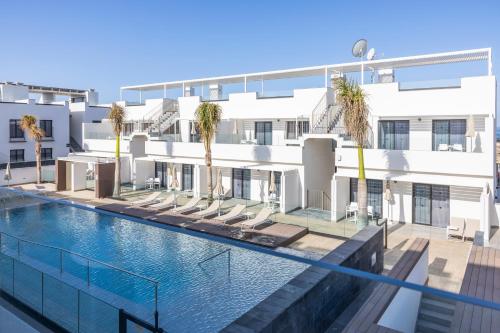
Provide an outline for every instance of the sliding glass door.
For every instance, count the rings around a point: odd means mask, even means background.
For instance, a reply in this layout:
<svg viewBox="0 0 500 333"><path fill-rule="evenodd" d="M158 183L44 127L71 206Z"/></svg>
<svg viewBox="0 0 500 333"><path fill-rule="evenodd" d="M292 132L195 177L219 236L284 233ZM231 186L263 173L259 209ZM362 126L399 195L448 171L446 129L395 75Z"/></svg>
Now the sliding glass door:
<svg viewBox="0 0 500 333"><path fill-rule="evenodd" d="M257 140L257 144L262 145L272 145L272 122L255 122L255 139Z"/></svg>
<svg viewBox="0 0 500 333"><path fill-rule="evenodd" d="M168 181L167 174L168 176L168 166L166 162L155 162L155 178L159 178L161 187L167 187L169 186Z"/></svg>
<svg viewBox="0 0 500 333"><path fill-rule="evenodd" d="M246 199L250 200L251 194L251 170L247 169L233 169L233 197L235 198Z"/></svg>
<svg viewBox="0 0 500 333"><path fill-rule="evenodd" d="M413 184L413 223L419 224L430 225L438 227L445 227L449 225L450 214L449 207L449 186L422 184Z"/></svg>
<svg viewBox="0 0 500 333"><path fill-rule="evenodd" d="M373 206L373 211L376 216L380 217L382 216L383 192L383 181L379 180L367 179L367 190L368 194L367 201L367 206ZM357 202L357 196L358 178L350 178L350 202Z"/></svg>
<svg viewBox="0 0 500 333"><path fill-rule="evenodd" d="M193 188L193 165L189 164L183 164L182 167L182 190L185 191L192 190Z"/></svg>

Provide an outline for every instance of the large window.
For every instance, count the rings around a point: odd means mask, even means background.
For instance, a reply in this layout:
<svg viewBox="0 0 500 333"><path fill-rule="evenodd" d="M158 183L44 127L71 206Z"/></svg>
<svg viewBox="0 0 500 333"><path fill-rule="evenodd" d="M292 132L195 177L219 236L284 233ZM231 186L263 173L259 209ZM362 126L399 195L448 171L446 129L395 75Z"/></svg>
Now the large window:
<svg viewBox="0 0 500 333"><path fill-rule="evenodd" d="M44 136L48 138L52 138L53 136L52 124L52 120L40 120L40 127L43 131L44 132Z"/></svg>
<svg viewBox="0 0 500 333"><path fill-rule="evenodd" d="M41 160L51 160L53 159L52 152L53 152L52 148L41 148Z"/></svg>
<svg viewBox="0 0 500 333"><path fill-rule="evenodd" d="M379 121L379 149L398 150L409 150L409 120L395 120L393 121Z"/></svg>
<svg viewBox="0 0 500 333"><path fill-rule="evenodd" d="M367 179L367 190L368 194L367 201L367 205L373 207L374 214L379 217L383 216L382 215L383 193L383 181L379 180ZM357 198L358 178L350 178L350 202L357 202Z"/></svg>
<svg viewBox="0 0 500 333"><path fill-rule="evenodd" d="M255 139L257 140L257 144L262 145L272 145L272 122L255 122Z"/></svg>
<svg viewBox="0 0 500 333"><path fill-rule="evenodd" d="M442 150L465 151L466 145L466 139L465 135L466 131L466 119L455 119L453 120L433 120L432 125L433 143L432 147L434 151Z"/></svg>
<svg viewBox="0 0 500 333"><path fill-rule="evenodd" d="M286 138L289 139L296 139L304 134L309 133L309 121L287 121L286 124Z"/></svg>
<svg viewBox="0 0 500 333"><path fill-rule="evenodd" d="M21 120L17 119L10 119L9 124L10 139L24 139L24 133L20 125L21 124Z"/></svg>
<svg viewBox="0 0 500 333"><path fill-rule="evenodd" d="M251 196L251 170L247 169L233 169L233 197L235 198L246 199L250 200Z"/></svg>
<svg viewBox="0 0 500 333"><path fill-rule="evenodd" d="M14 150L10 150L10 162L24 162L24 149L12 149Z"/></svg>

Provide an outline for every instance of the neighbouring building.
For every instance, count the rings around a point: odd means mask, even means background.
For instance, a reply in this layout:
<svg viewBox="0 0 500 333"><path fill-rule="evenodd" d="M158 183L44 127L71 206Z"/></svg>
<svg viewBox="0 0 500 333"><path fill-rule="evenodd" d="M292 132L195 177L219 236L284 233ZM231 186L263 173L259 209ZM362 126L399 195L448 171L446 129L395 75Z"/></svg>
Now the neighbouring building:
<svg viewBox="0 0 500 333"><path fill-rule="evenodd" d="M497 222L482 198L496 188L495 147L496 115L496 79L492 74L491 49L471 50L301 68L122 87L122 94L139 93L139 103L118 102L126 108L127 118L122 140L124 182L129 182L136 188L143 188L148 178L158 178L161 187L169 188L171 175L168 170L175 165L182 190L198 195L206 194L206 177L203 146L196 125L194 111L204 100L218 103L222 109L222 120L212 147L213 166L222 171L223 184L232 197L264 202L268 200L268 190L272 171L277 187L277 199L282 213L309 208L330 212L332 222L346 218L346 207L357 199L357 150L343 129L343 117L336 102L336 80L366 78L362 87L367 94L371 132L365 147L365 165L368 182L368 199L372 214L395 222L416 223L445 228L453 216L482 218L481 230ZM114 152L114 136L109 123L96 124L86 123L83 127L83 146L89 158L107 158ZM428 81L422 73L431 73L435 77L434 67L452 66L454 71L460 64L468 68L451 78ZM143 94L156 93L162 96L143 100ZM407 80L416 76L420 81Z"/></svg>
<svg viewBox="0 0 500 333"><path fill-rule="evenodd" d="M36 180L34 142L20 129L20 122L23 115L32 115L37 118L39 127L44 131L45 136L42 143L42 179L47 180L54 180L54 160L59 157L67 156L70 151L81 151L82 141L82 122L99 122L108 112L108 107L98 105L98 93L93 90L84 90L50 87L9 82L0 83L0 108L2 135L3 139L0 139L0 170L4 170L9 161L11 165L12 180L8 182L4 180L3 173L0 178L0 184L16 184L32 182Z"/></svg>

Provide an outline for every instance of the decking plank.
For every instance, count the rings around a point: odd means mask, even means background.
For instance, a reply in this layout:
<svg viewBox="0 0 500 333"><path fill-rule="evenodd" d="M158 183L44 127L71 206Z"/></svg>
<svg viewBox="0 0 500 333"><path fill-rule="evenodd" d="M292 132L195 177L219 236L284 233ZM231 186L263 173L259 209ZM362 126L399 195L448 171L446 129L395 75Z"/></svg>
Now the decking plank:
<svg viewBox="0 0 500 333"><path fill-rule="evenodd" d="M379 284L351 320L343 331L351 333L364 332L393 332L393 330L376 324L399 289L398 287L387 284ZM428 247L429 241L421 238L417 238L394 266L388 274L391 277L404 280L408 276L415 264L420 258L424 250Z"/></svg>
<svg viewBox="0 0 500 333"><path fill-rule="evenodd" d="M472 264L472 270L470 282L467 289L465 294L469 296L474 296L477 286L478 279L479 277L480 265L482 257L483 247L476 247L476 255ZM469 304L465 304L463 313L459 332L464 333L468 333L471 331L471 327L473 311L473 306Z"/></svg>

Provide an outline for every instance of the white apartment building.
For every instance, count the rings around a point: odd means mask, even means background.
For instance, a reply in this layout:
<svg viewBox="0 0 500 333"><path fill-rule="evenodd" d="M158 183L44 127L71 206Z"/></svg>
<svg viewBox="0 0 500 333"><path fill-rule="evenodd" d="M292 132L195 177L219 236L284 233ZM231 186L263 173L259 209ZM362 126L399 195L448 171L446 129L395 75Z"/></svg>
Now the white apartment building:
<svg viewBox="0 0 500 333"><path fill-rule="evenodd" d="M213 166L222 170L223 184L232 197L267 202L270 173L275 172L280 211L284 213L309 207L331 211L331 221L340 221L346 216L346 206L356 200L357 152L343 129L343 120L335 101L334 78L358 79L362 74L370 112L369 120L372 131L364 151L369 203L376 215L395 222L418 223L442 227L449 224L450 217L478 217L485 211L480 197L486 186L493 191L496 186L495 146L496 112L496 81L492 73L490 48L319 66L294 69L121 87L121 93L138 92L140 103L119 102L126 107L127 123L121 145L128 170L125 181L141 189L149 177L160 178L162 186L169 187L168 167L175 165L182 188L200 196L206 192L206 178L203 144L199 142L194 113L199 104L207 100L219 104L222 109L222 120L212 147ZM397 76L407 70L415 71L465 63L477 65L477 75L459 74L452 80L407 82ZM109 124L84 124L84 147L89 155L106 157L114 151L113 135ZM287 92L274 93L267 88L284 81L290 81ZM142 95L158 92L164 95L142 101ZM180 97L166 98L176 92Z"/></svg>
<svg viewBox="0 0 500 333"><path fill-rule="evenodd" d="M54 169L53 165L56 158L66 156L73 149L78 150L82 144L82 123L100 121L106 114L109 108L98 105L98 93L93 90L82 90L31 85L21 83L5 82L0 84L0 114L2 118L1 122L0 151L0 170L4 170L7 163L11 162L11 169L12 179L8 182L4 180L3 173L0 179L0 185L32 182L36 180L34 142L20 129L20 121L23 115L34 115L38 121L38 126L44 130L45 136L42 143L42 175L44 179L49 180L53 179Z"/></svg>

